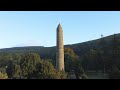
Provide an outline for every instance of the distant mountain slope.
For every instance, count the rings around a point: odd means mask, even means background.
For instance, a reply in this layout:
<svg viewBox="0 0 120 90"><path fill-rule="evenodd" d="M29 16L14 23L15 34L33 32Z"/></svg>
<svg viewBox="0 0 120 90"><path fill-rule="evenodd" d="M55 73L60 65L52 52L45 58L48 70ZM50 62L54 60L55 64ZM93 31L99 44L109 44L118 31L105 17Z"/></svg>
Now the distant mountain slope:
<svg viewBox="0 0 120 90"><path fill-rule="evenodd" d="M42 58L50 58L55 55L56 50L55 46L51 47L36 46L30 46L26 47L18 47L10 48L0 49L0 53L29 53L27 52L34 53L39 53ZM67 45L65 45L65 47L69 47L73 49L76 54L80 56L85 54L86 53L91 49L94 48L98 48L99 47L98 44L100 40L101 39L97 39L95 40L89 41L75 44ZM114 35L111 35L103 38L105 39L107 43L109 43L113 36ZM116 34L116 36L120 38L120 34Z"/></svg>

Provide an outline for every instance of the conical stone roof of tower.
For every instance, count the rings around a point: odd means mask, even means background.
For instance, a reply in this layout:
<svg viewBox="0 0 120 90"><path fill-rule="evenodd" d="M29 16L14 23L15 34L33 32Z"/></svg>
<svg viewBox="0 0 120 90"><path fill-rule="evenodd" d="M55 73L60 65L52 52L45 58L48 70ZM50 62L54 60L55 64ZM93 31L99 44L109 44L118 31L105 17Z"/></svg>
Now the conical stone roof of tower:
<svg viewBox="0 0 120 90"><path fill-rule="evenodd" d="M59 22L59 26L58 24L57 30L61 30L62 28L61 24Z"/></svg>

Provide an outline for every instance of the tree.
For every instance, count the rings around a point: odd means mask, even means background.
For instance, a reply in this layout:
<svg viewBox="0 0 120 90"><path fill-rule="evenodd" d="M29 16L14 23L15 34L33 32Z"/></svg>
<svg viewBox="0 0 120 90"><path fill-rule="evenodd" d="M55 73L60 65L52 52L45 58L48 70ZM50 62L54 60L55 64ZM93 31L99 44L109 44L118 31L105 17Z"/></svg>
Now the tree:
<svg viewBox="0 0 120 90"><path fill-rule="evenodd" d="M67 72L70 72L74 71L76 77L78 80L81 76L82 75L84 74L84 70L83 69L79 58L78 57L71 48L65 48L65 68Z"/></svg>
<svg viewBox="0 0 120 90"><path fill-rule="evenodd" d="M52 64L48 61L40 61L37 65L36 70L37 68L36 72L36 76L38 76L35 78L44 79L50 79L54 78L54 76L55 72L54 74L55 70Z"/></svg>
<svg viewBox="0 0 120 90"><path fill-rule="evenodd" d="M67 74L63 71L57 71L52 64L52 63L46 60L43 60L39 62L36 67L36 71L34 73L34 78L41 79L66 79L67 78Z"/></svg>
<svg viewBox="0 0 120 90"><path fill-rule="evenodd" d="M68 74L64 71L56 71L56 73L55 77L56 75L55 79L68 79Z"/></svg>
<svg viewBox="0 0 120 90"><path fill-rule="evenodd" d="M18 64L19 64L21 59L21 55L17 53L16 53L12 55L13 60Z"/></svg>
<svg viewBox="0 0 120 90"><path fill-rule="evenodd" d="M65 48L64 53L65 51L65 71L68 72L69 72L74 69L74 60L75 62L78 58L78 57L71 48Z"/></svg>
<svg viewBox="0 0 120 90"><path fill-rule="evenodd" d="M62 72L60 72L56 71L56 70L52 64L51 62L47 61L41 61L37 64L37 68L36 73L33 74L36 75L35 78L42 79L61 79L65 77L61 75L63 75Z"/></svg>
<svg viewBox="0 0 120 90"><path fill-rule="evenodd" d="M52 63L52 64L55 68L55 60L57 59L44 59L44 61L48 61L48 62ZM55 57L55 56L54 55L54 57Z"/></svg>
<svg viewBox="0 0 120 90"><path fill-rule="evenodd" d="M6 72L8 76L8 78L13 78L14 69L14 65L12 61L10 62L9 63L9 64L6 69Z"/></svg>
<svg viewBox="0 0 120 90"><path fill-rule="evenodd" d="M1 67L6 66L10 63L9 62L13 60L12 58L12 54L6 53L2 53L1 57L0 58L0 65Z"/></svg>
<svg viewBox="0 0 120 90"><path fill-rule="evenodd" d="M20 65L17 64L13 62L10 62L10 63L6 69L6 70L8 77L14 79L12 78L16 79L21 77L21 70Z"/></svg>
<svg viewBox="0 0 120 90"><path fill-rule="evenodd" d="M101 65L101 64L97 50L91 49L90 50L87 54L86 52L86 56L85 54L84 59L82 62L82 65L86 71L88 71L95 70L95 71L99 70L99 69Z"/></svg>
<svg viewBox="0 0 120 90"><path fill-rule="evenodd" d="M21 70L20 65L16 65L18 64L14 65L14 69L13 78L17 79L21 78Z"/></svg>
<svg viewBox="0 0 120 90"><path fill-rule="evenodd" d="M21 60L20 63L20 65L22 73L22 78L33 78L33 73L36 69L36 65L40 62L40 56L38 54L34 53L27 53L29 54L25 54Z"/></svg>
<svg viewBox="0 0 120 90"><path fill-rule="evenodd" d="M84 74L84 70L82 66L81 65L80 61L78 60L77 60L73 63L75 63L75 65L74 69L75 75L77 79L84 78L85 78L83 74ZM82 77L81 78L81 76L82 76Z"/></svg>

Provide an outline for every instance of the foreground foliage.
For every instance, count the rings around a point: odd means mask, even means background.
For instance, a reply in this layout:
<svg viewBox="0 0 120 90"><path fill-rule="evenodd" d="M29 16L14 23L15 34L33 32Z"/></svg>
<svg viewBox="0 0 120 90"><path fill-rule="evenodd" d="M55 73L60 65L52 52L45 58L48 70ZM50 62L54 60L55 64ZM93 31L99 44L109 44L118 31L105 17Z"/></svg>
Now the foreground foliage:
<svg viewBox="0 0 120 90"><path fill-rule="evenodd" d="M1 73L0 71L0 79L8 79L7 73Z"/></svg>

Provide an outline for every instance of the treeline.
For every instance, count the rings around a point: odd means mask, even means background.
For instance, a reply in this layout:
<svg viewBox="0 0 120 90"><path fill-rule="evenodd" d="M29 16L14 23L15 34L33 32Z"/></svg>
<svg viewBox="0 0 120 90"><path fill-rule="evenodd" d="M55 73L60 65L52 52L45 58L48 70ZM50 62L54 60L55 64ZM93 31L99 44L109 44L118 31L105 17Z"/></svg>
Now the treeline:
<svg viewBox="0 0 120 90"><path fill-rule="evenodd" d="M14 55L10 54L4 54L0 56L1 57L0 60L0 65L1 63L0 70L0 76L1 76L0 78L5 77L11 79L65 79L67 78L67 74L63 71L57 71L54 67L52 63L48 60L45 60L41 59L39 55L35 53L30 53L26 54L14 54L16 55L12 54Z"/></svg>
<svg viewBox="0 0 120 90"><path fill-rule="evenodd" d="M47 59L45 58L50 58L56 54L56 47L49 47L35 46L29 46L27 47L16 47L12 48L0 49L0 54L5 53L16 54L17 53L21 54L32 53L36 53L40 55L42 57L40 58ZM52 52L52 53L51 54L51 52Z"/></svg>
<svg viewBox="0 0 120 90"><path fill-rule="evenodd" d="M59 71L55 69L55 64L56 56L50 59L42 59L39 54L35 53L23 53L25 54L18 53L14 54L8 53L4 53L0 54L0 78L18 79L69 79L71 78L69 74L69 72L74 71L72 74L75 74L75 78L80 79L80 78L84 79L88 77L84 74L84 71L79 60L78 61L78 56L75 54L73 50L69 48L65 48L65 71L67 72L61 71Z"/></svg>

